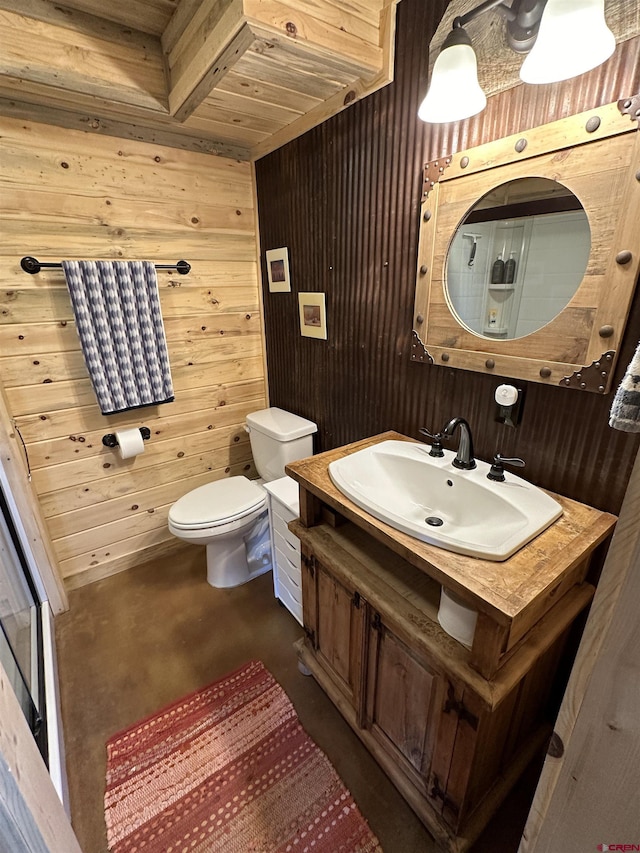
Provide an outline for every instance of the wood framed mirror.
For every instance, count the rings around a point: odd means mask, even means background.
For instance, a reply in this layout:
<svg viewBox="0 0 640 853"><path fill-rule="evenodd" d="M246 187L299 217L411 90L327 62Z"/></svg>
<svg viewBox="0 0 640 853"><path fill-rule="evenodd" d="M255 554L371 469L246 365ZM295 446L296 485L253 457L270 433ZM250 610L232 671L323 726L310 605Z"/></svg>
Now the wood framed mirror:
<svg viewBox="0 0 640 853"><path fill-rule="evenodd" d="M412 360L602 393L608 392L640 265L640 164L637 129L640 97L634 97L425 164L414 312Z"/></svg>

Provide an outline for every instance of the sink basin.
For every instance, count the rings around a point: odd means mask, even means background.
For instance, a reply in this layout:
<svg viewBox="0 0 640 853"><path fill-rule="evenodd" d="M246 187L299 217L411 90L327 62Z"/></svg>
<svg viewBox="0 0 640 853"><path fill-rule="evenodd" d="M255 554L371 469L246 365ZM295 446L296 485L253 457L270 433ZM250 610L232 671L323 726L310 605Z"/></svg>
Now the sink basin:
<svg viewBox="0 0 640 853"><path fill-rule="evenodd" d="M454 452L445 450L443 459L429 456L429 446L419 443L388 440L356 452L329 464L328 469L332 481L341 492L376 518L420 540L456 553L497 561L505 560L559 518L563 511L561 505L540 489L506 470L504 482L490 481L486 476L491 466L478 459L476 469L463 471L453 467Z"/></svg>

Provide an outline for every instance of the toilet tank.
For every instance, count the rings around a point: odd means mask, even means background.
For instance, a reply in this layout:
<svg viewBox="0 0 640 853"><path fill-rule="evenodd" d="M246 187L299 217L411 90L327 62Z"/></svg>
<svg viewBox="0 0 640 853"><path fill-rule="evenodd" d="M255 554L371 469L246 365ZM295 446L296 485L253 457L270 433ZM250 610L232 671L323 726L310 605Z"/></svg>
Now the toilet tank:
<svg viewBox="0 0 640 853"><path fill-rule="evenodd" d="M246 419L254 461L260 477L268 482L284 477L285 464L313 455L313 435L317 430L317 425L311 421L276 407L272 407L247 415Z"/></svg>

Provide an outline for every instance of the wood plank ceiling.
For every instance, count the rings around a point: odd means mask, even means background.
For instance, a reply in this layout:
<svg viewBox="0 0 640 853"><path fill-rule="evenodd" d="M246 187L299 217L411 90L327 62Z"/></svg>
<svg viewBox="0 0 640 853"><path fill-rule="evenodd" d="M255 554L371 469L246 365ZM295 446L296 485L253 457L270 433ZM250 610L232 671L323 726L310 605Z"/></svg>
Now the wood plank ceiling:
<svg viewBox="0 0 640 853"><path fill-rule="evenodd" d="M244 159L256 159L301 134L392 79L396 0L127 0L0 0L0 114Z"/></svg>

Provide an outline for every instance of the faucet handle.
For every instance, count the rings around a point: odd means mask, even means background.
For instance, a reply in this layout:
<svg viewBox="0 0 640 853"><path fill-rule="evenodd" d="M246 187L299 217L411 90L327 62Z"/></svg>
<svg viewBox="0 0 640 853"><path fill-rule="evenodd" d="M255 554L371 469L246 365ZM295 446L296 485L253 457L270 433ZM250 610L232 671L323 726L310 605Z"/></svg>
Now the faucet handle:
<svg viewBox="0 0 640 853"><path fill-rule="evenodd" d="M515 467L525 467L525 461L519 458L508 458L504 457L498 452L494 457L493 463L487 476L488 479L495 481L501 482L505 480L504 469L505 464Z"/></svg>
<svg viewBox="0 0 640 853"><path fill-rule="evenodd" d="M420 433L432 439L431 448L429 452L429 456L440 458L444 456L444 453L442 445L442 441L444 437L442 433L432 434L430 431L423 427L418 429Z"/></svg>

